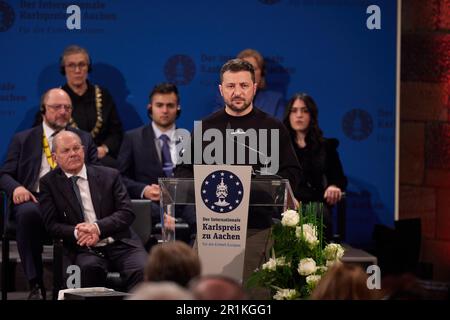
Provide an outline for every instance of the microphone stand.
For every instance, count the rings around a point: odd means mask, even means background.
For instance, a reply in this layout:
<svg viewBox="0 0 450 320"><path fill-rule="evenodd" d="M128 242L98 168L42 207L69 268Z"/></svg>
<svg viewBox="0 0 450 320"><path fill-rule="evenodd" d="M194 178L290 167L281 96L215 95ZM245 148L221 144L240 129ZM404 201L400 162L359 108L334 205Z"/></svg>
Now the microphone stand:
<svg viewBox="0 0 450 320"><path fill-rule="evenodd" d="M268 163L269 163L267 155L256 149L251 147L244 143L239 142L236 138L236 140L232 139L226 134L227 139L229 139L235 142L239 145L243 146L248 149L262 156L264 160L263 161L263 166L262 170L253 170L253 166L252 169L252 174L257 177L256 173L258 173L260 177L261 176L274 176L282 179L282 177L274 173L270 173L268 170ZM231 132L230 135L235 136L244 135L247 133L241 129L237 129L233 131L235 132ZM230 124L228 124L226 129L231 129Z"/></svg>

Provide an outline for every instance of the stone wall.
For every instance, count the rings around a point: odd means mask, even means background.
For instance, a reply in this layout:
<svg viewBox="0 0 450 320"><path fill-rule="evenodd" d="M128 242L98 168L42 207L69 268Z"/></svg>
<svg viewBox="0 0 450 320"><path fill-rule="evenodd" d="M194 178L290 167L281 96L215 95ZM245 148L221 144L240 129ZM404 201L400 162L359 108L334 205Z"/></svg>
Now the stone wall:
<svg viewBox="0 0 450 320"><path fill-rule="evenodd" d="M402 0L401 66L400 157L400 186L399 219L421 218L422 226L422 240L421 261L432 263L434 280L450 281L450 112L450 0Z"/></svg>

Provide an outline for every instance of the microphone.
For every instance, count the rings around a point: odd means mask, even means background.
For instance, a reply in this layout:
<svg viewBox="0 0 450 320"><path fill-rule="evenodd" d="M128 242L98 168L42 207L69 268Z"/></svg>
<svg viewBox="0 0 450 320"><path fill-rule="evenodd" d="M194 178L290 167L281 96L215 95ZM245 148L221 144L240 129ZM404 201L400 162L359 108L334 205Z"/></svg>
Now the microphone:
<svg viewBox="0 0 450 320"><path fill-rule="evenodd" d="M184 142L183 136L179 135L181 136L176 136L175 139L176 139L175 142L176 147L179 144ZM179 157L183 157L183 156L185 152L186 151L184 147L181 147L181 149L179 149L178 155Z"/></svg>
<svg viewBox="0 0 450 320"><path fill-rule="evenodd" d="M254 170L252 165L252 174L256 176L256 172L257 173L261 176L271 175L281 179L284 178L280 176L275 173L272 173L268 171L268 166L269 160L267 155L260 151L256 149L251 147L244 143L242 143L236 139L230 138L227 133L226 137L239 145L240 145L262 156L263 160L263 169L261 170ZM239 136L246 135L246 133L243 129L239 128L234 130L232 131L234 132L230 132L230 135L235 136ZM229 122L227 125L227 129L231 131L231 126Z"/></svg>
<svg viewBox="0 0 450 320"><path fill-rule="evenodd" d="M245 135L247 133L244 131L240 128L237 129L229 134L234 135L241 135L241 134Z"/></svg>

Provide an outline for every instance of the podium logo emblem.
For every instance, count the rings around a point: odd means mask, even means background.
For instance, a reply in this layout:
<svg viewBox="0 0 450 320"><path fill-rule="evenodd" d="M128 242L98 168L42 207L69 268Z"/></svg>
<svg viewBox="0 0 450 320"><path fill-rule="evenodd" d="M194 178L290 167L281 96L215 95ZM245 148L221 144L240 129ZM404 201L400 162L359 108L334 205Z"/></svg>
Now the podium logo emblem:
<svg viewBox="0 0 450 320"><path fill-rule="evenodd" d="M175 55L169 58L166 63L164 67L164 72L168 81L169 81L177 85L186 85L190 83L193 79L195 75L196 69L194 61L190 57L186 55L178 54L180 55Z"/></svg>
<svg viewBox="0 0 450 320"><path fill-rule="evenodd" d="M232 211L240 205L242 201L244 192L241 180L232 172L225 170L220 170L210 173L204 180L201 187L201 197L204 203L208 208L217 213L227 213Z"/></svg>
<svg viewBox="0 0 450 320"><path fill-rule="evenodd" d="M373 121L371 115L366 111L362 109L353 109L345 114L342 122L343 130L346 136L354 140L359 141L367 139L371 134L373 130Z"/></svg>

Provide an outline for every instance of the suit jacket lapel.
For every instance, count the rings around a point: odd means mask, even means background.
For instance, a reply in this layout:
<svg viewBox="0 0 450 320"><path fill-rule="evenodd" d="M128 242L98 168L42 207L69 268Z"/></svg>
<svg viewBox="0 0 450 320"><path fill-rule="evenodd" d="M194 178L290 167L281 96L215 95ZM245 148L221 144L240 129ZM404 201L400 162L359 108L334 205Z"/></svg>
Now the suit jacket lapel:
<svg viewBox="0 0 450 320"><path fill-rule="evenodd" d="M142 148L144 152L144 159L149 159L150 163L154 163L154 161L158 161L160 165L161 169L162 167L161 154L161 150L160 146L156 140L155 135L153 129L151 125L149 125L144 128L143 133L143 137L144 147Z"/></svg>
<svg viewBox="0 0 450 320"><path fill-rule="evenodd" d="M100 190L101 190L101 182L100 178L96 173L94 168L86 166L87 170L87 174L90 193L92 202L97 219L102 219L101 204L102 198Z"/></svg>
<svg viewBox="0 0 450 320"><path fill-rule="evenodd" d="M63 196L67 201L69 203L73 210L77 212L77 216L75 218L78 222L80 215L81 217L81 209L79 203L72 186L72 182L67 177L62 170L58 168L57 170L59 171L57 175L56 174L57 180L58 191L59 190L60 190Z"/></svg>
<svg viewBox="0 0 450 320"><path fill-rule="evenodd" d="M43 129L42 125L35 127L35 130L31 131L30 142L30 155L33 164L32 167L33 172L32 177L34 177L33 181L37 181L39 177L39 173L41 165L42 156L43 148L42 142L43 136Z"/></svg>

